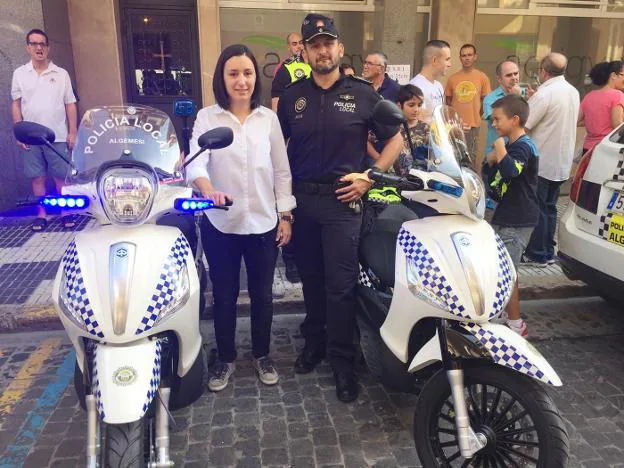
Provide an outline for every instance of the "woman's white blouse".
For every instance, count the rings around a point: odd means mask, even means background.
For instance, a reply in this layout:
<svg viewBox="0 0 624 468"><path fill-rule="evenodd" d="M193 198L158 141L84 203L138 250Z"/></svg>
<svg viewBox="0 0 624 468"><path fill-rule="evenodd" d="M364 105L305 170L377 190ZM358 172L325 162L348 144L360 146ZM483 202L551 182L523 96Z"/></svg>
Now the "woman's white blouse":
<svg viewBox="0 0 624 468"><path fill-rule="evenodd" d="M205 177L210 180L215 190L225 192L233 197L234 203L228 211L218 210L207 210L206 214L213 225L221 232L236 234L257 234L264 233L274 228L277 222L277 212L289 211L296 207L296 202L292 192L292 179L284 140L276 114L266 107L260 106L253 110L242 125L233 114L216 105L201 109L197 115L190 144L190 156L199 150L197 140L204 132L217 127L228 127L232 129L234 137L231 145L225 148L204 153L194 160L187 168L187 180L191 182L200 177Z"/></svg>

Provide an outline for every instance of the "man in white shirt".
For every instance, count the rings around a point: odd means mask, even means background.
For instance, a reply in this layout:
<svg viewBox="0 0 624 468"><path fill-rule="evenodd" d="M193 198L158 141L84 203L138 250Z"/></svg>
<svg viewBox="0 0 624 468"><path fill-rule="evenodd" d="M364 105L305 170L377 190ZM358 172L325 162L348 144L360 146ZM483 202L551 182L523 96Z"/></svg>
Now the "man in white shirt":
<svg viewBox="0 0 624 468"><path fill-rule="evenodd" d="M68 151L73 148L77 131L77 113L76 100L67 71L55 65L48 57L50 48L48 38L44 31L34 28L26 36L26 49L31 58L30 62L16 69L13 74L11 91L12 103L12 117L14 124L23 120L35 122L50 128L54 131L56 138L54 145L57 150L68 158ZM68 168L67 163L50 149L44 146L31 147L17 142L22 152L25 176L32 179L33 194L38 197L46 195L45 181L48 171L53 176L57 190L60 193ZM40 205L32 230L39 231L44 230L47 224L44 209ZM74 227L75 221L69 216L63 220L66 227Z"/></svg>
<svg viewBox="0 0 624 468"><path fill-rule="evenodd" d="M425 111L422 119L429 122L433 111L436 107L444 103L444 89L438 79L446 74L451 66L451 52L449 43L442 40L429 40L426 45L423 54L423 66L419 74L409 82L422 90L424 95L424 102L422 107Z"/></svg>
<svg viewBox="0 0 624 468"><path fill-rule="evenodd" d="M537 193L540 205L540 215L538 225L535 229L523 257L524 263L542 267L554 263L555 230L557 221L557 212L556 208L561 184L569 178L575 148L577 123L579 113L580 99L578 91L564 79L564 75L567 65L567 59L563 54L551 53L541 61L539 72L541 86L529 99L530 112L526 127L539 152L539 165Z"/></svg>

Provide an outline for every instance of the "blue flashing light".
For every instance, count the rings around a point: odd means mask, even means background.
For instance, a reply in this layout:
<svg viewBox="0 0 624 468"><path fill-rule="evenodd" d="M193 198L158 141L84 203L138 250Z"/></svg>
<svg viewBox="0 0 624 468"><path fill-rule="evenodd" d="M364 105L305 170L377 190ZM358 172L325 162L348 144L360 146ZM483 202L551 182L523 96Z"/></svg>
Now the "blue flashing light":
<svg viewBox="0 0 624 468"><path fill-rule="evenodd" d="M461 187L448 184L439 181L429 180L427 186L432 189L453 196L457 198L461 197L463 193L463 188Z"/></svg>
<svg viewBox="0 0 624 468"><path fill-rule="evenodd" d="M83 209L87 207L89 203L87 196L47 196L40 198L39 203L45 207L58 207L71 210L74 209Z"/></svg>
<svg viewBox="0 0 624 468"><path fill-rule="evenodd" d="M180 198L175 200L174 204L174 208L178 210L188 212L192 212L204 210L213 208L215 206L213 200L203 199L196 199L198 198L188 199Z"/></svg>

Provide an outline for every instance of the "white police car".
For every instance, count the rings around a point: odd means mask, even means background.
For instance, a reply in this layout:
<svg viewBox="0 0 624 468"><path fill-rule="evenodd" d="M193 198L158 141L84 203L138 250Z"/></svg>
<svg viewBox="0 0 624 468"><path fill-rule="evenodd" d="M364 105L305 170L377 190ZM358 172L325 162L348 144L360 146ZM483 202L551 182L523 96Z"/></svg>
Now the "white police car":
<svg viewBox="0 0 624 468"><path fill-rule="evenodd" d="M570 195L570 203L560 223L558 240L560 264L568 277L582 280L594 289L597 293L613 302L624 304L624 125L621 125L590 151L584 155L580 162L572 184Z"/></svg>

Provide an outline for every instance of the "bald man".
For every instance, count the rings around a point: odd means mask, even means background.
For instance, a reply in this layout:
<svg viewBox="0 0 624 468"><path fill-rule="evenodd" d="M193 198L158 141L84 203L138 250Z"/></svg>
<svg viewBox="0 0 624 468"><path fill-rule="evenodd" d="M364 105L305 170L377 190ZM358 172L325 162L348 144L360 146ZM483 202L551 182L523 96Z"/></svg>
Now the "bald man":
<svg viewBox="0 0 624 468"><path fill-rule="evenodd" d="M555 232L557 220L556 206L559 195L560 186L569 178L575 149L577 123L579 112L580 99L578 91L566 81L564 76L567 66L567 58L561 53L551 53L542 59L539 70L540 85L536 92L528 92L531 96L529 100L530 114L525 126L539 153L539 164L537 193L539 201L540 215L538 225L535 229L523 257L523 263L534 266L544 267L555 262Z"/></svg>

